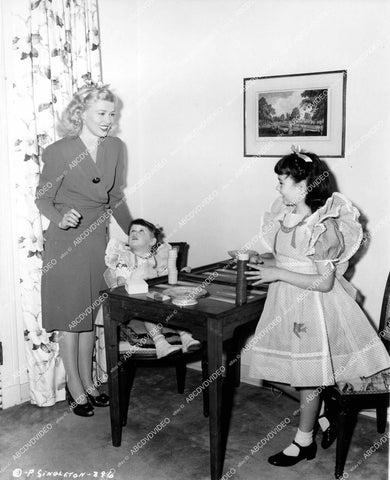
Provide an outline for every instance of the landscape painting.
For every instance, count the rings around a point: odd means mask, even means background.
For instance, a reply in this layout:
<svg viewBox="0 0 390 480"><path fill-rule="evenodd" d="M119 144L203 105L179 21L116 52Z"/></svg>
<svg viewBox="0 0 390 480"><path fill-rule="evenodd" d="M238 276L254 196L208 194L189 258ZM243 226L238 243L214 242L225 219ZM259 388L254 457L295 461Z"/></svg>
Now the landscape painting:
<svg viewBox="0 0 390 480"><path fill-rule="evenodd" d="M328 89L324 89L295 89L270 92L261 92L257 94L258 122L258 137L303 137L312 136L327 137L328 103Z"/></svg>
<svg viewBox="0 0 390 480"><path fill-rule="evenodd" d="M244 78L243 89L243 101L244 113L243 117L244 157L279 157L287 154L291 149L292 144L297 144L304 150L315 153L321 157L343 157L345 152L347 71L343 70L332 71L291 74Z"/></svg>

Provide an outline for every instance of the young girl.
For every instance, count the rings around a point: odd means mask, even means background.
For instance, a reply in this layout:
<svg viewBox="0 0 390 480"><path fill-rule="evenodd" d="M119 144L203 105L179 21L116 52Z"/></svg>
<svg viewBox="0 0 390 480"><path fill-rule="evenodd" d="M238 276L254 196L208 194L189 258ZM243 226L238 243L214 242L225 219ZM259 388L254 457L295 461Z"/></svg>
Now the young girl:
<svg viewBox="0 0 390 480"><path fill-rule="evenodd" d="M131 222L128 245L115 239L110 240L107 246L105 260L108 269L104 274L109 287L124 285L129 280L154 278L163 275L167 275L168 253L172 247L167 243L161 244L158 240L161 235L161 231L151 223L139 218ZM171 355L182 349L184 353L197 350L201 347L199 340L194 339L190 333L183 331L179 331L180 338L182 345L173 345L169 344L163 334L162 329L153 323L143 322L145 327L153 341L155 345L157 358L160 358ZM132 323L136 329L135 321L133 319Z"/></svg>
<svg viewBox="0 0 390 480"><path fill-rule="evenodd" d="M257 284L271 282L265 306L256 331L257 342L254 346L250 370L251 375L271 381L286 383L299 389L301 411L298 431L293 442L287 448L267 460L274 466L291 466L304 459L315 458L317 448L313 438L313 429L319 410L321 386L334 385L337 381L371 375L390 367L389 356L366 317L353 298L353 288L342 276L347 269L348 261L359 248L362 238L362 230L358 221L359 213L349 200L339 193L330 193L329 174L323 162L313 153L301 153L297 147L292 153L280 159L274 169L279 181L277 189L281 195L264 218L262 228L264 241L273 254L273 258L258 256L247 275Z"/></svg>

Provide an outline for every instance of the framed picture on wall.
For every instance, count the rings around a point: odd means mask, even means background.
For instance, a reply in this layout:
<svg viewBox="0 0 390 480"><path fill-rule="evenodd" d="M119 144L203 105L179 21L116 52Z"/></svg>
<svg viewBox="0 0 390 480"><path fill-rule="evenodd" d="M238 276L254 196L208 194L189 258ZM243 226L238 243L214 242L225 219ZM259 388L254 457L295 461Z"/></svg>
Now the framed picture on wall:
<svg viewBox="0 0 390 480"><path fill-rule="evenodd" d="M345 149L345 118L346 86L347 74L346 70L285 75L262 77L244 78L244 157L271 157L282 156L290 152L291 144L299 144L302 149L315 153L321 157L344 157Z"/></svg>

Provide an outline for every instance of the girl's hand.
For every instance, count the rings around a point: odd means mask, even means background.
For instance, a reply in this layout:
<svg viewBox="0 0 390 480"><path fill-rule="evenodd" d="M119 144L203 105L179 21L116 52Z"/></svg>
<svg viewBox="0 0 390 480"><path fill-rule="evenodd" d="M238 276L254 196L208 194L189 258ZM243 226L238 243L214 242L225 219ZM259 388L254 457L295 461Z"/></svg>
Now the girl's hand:
<svg viewBox="0 0 390 480"><path fill-rule="evenodd" d="M265 254L259 254L255 256L250 258L249 263L251 264L255 264L262 265L267 267L271 266L275 266L275 259L273 255L274 254L267 253L263 253Z"/></svg>
<svg viewBox="0 0 390 480"><path fill-rule="evenodd" d="M249 263L252 264L263 264L263 260L260 255L261 254L256 254L258 255L252 256L249 259Z"/></svg>
<svg viewBox="0 0 390 480"><path fill-rule="evenodd" d="M76 210L72 209L70 210L64 214L62 219L58 225L60 229L76 228L79 223L81 218L81 214Z"/></svg>
<svg viewBox="0 0 390 480"><path fill-rule="evenodd" d="M257 271L246 271L245 273L249 281L250 280L257 280L252 285L259 285L264 283L268 283L280 280L280 269L276 267L272 266L268 266L251 264L251 268Z"/></svg>

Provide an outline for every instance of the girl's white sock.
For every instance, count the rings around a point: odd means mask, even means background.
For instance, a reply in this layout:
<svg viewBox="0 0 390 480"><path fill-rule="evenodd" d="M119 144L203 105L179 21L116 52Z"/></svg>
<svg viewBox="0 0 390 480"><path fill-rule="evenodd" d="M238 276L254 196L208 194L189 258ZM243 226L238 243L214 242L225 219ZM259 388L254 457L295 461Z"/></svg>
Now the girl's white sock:
<svg viewBox="0 0 390 480"><path fill-rule="evenodd" d="M309 432L304 432L302 431L298 428L294 441L300 445L300 446L305 447L310 445L313 441L313 429ZM284 454L290 456L298 456L300 451L298 447L294 444L292 443L285 449L283 451Z"/></svg>

